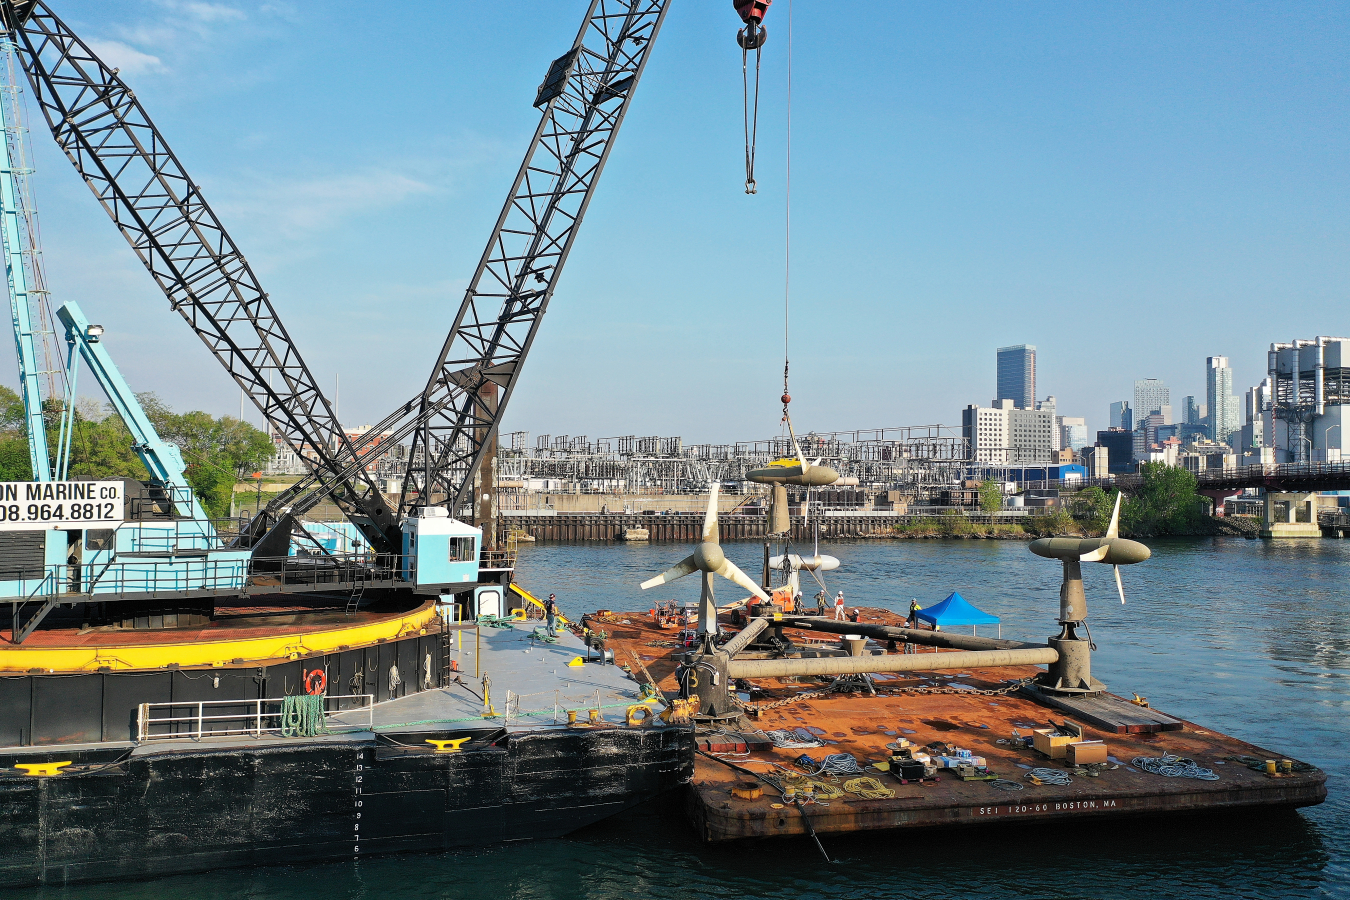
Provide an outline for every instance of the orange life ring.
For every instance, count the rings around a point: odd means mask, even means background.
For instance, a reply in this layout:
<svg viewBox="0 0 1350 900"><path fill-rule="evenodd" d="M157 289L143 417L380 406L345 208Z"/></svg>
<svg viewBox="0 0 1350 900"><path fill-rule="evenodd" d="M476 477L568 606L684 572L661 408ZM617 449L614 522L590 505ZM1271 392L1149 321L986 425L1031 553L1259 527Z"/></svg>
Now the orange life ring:
<svg viewBox="0 0 1350 900"><path fill-rule="evenodd" d="M305 673L304 680L305 687L307 694L314 695L319 695L323 693L326 688L326 672L322 669L315 669Z"/></svg>

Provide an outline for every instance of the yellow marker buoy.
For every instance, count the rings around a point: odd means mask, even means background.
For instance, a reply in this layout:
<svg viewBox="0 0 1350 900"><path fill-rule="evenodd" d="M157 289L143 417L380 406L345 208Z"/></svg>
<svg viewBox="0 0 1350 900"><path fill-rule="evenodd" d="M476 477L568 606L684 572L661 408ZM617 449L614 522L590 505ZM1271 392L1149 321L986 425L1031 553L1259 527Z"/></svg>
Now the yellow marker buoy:
<svg viewBox="0 0 1350 900"><path fill-rule="evenodd" d="M460 753L462 745L472 739L471 737L463 737L461 738L436 740L438 739L426 739L425 742L435 746L435 753L440 754Z"/></svg>
<svg viewBox="0 0 1350 900"><path fill-rule="evenodd" d="M71 765L73 761L61 761L57 762L29 763L16 763L15 768L23 770L26 775L33 777L46 777L59 775L61 768Z"/></svg>

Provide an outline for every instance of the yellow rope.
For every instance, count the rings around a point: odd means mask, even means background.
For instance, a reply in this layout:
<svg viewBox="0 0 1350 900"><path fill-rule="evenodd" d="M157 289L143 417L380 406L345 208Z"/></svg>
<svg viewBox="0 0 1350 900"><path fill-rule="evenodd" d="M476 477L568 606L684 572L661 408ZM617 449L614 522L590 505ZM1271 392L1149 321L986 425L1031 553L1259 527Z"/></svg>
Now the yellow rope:
<svg viewBox="0 0 1350 900"><path fill-rule="evenodd" d="M895 791L884 786L876 778L865 776L844 782L844 790L870 800L895 798Z"/></svg>

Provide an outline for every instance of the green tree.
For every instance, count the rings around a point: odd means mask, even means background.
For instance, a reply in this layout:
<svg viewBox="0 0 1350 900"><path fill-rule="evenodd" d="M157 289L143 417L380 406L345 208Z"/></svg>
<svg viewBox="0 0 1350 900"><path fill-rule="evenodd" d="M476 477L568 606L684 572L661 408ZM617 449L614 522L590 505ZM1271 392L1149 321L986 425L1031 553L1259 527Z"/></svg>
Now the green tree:
<svg viewBox="0 0 1350 900"><path fill-rule="evenodd" d="M0 481L22 481L31 480L32 474L26 430L24 426L25 415L22 400L16 392L6 386L0 386Z"/></svg>
<svg viewBox="0 0 1350 900"><path fill-rule="evenodd" d="M1140 490L1122 504L1122 527L1139 536L1189 533L1193 525L1205 515L1203 499L1198 495L1196 478L1189 470L1159 462L1146 462L1141 465L1142 484Z"/></svg>
<svg viewBox="0 0 1350 900"><path fill-rule="evenodd" d="M274 445L266 433L236 418L225 416L217 419L202 411L192 411L179 415L172 414L151 396L149 405L143 397L141 403L149 409L155 405L156 426L162 437L178 446L184 457L187 477L209 514L216 517L228 515L234 488L240 477L263 467L274 453Z"/></svg>
<svg viewBox="0 0 1350 900"><path fill-rule="evenodd" d="M1115 499L1100 487L1094 485L1074 495L1071 502L1071 511L1073 516L1088 533L1096 535L1104 534L1109 525Z"/></svg>
<svg viewBox="0 0 1350 900"><path fill-rule="evenodd" d="M1004 496L1000 485L992 479L986 479L979 485L979 504L982 511L989 513L997 512L1003 509L1004 501Z"/></svg>

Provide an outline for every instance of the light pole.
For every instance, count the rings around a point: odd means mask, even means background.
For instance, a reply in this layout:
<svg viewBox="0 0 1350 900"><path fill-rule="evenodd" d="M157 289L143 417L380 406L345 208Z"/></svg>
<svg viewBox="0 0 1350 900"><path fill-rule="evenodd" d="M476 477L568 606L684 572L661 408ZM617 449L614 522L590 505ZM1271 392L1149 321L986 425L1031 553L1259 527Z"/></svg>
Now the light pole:
<svg viewBox="0 0 1350 900"><path fill-rule="evenodd" d="M1311 465L1313 454L1313 441L1307 437L1300 437L1300 440L1308 445L1308 456L1306 460L1307 464Z"/></svg>
<svg viewBox="0 0 1350 900"><path fill-rule="evenodd" d="M1328 436L1330 430L1336 429L1340 429L1341 425L1338 423L1326 427L1324 430L1324 452L1326 459L1325 461L1330 462L1330 450ZM1340 448L1338 448L1338 461L1339 463L1340 452Z"/></svg>

